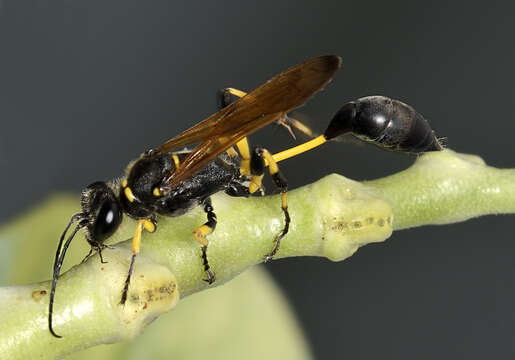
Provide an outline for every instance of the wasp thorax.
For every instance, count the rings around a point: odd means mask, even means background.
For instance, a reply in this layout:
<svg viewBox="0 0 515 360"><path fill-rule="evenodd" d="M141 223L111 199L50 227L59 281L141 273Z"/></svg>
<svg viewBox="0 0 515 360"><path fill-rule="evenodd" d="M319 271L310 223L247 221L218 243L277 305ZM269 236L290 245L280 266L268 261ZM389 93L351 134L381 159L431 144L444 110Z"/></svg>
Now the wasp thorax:
<svg viewBox="0 0 515 360"><path fill-rule="evenodd" d="M122 220L122 211L119 202L112 189L105 182L95 182L84 189L82 193L81 203L83 212L87 219L88 223L86 229L86 238L92 246L97 246L101 244L115 232L119 226Z"/></svg>

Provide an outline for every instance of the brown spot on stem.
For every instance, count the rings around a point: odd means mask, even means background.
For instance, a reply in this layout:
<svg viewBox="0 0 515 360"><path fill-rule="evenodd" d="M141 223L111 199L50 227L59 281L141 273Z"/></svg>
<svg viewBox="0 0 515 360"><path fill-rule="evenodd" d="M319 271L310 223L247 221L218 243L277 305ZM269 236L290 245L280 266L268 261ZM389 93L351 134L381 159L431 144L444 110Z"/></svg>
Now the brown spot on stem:
<svg viewBox="0 0 515 360"><path fill-rule="evenodd" d="M47 293L47 291L45 290L35 290L37 291L33 291L31 295L34 301L39 302Z"/></svg>
<svg viewBox="0 0 515 360"><path fill-rule="evenodd" d="M139 296L131 295L131 302L135 303L138 302L144 303L144 309L146 309L149 303L163 300L169 297L175 293L176 289L176 285L173 281L167 284L168 285L157 287L158 286L148 289L144 290L142 300Z"/></svg>
<svg viewBox="0 0 515 360"><path fill-rule="evenodd" d="M346 231L348 228L348 223L347 223L343 221L339 221L330 227L332 231L342 232Z"/></svg>

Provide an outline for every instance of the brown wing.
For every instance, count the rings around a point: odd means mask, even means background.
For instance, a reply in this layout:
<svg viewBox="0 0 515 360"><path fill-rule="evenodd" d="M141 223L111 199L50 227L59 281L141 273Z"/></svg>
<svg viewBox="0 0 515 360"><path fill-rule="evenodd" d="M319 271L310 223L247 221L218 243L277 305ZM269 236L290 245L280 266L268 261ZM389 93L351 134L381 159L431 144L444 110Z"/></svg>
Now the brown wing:
<svg viewBox="0 0 515 360"><path fill-rule="evenodd" d="M314 58L293 67L281 73L230 105L157 148L160 152L168 152L183 146L198 142L201 142L189 155L174 172L165 178L160 187L162 192L166 193L201 169L212 160L244 137L277 119L306 102L313 95L327 84L341 65L341 57L332 55Z"/></svg>

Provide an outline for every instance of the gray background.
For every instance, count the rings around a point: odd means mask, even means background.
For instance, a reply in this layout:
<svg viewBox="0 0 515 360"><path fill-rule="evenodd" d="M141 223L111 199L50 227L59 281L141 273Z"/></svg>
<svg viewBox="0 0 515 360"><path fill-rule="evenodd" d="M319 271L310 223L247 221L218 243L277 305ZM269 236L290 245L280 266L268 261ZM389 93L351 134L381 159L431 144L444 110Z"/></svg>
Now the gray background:
<svg viewBox="0 0 515 360"><path fill-rule="evenodd" d="M344 67L330 86L299 112L314 120L311 125L321 132L332 114L345 102L365 95L382 94L408 102L430 119L439 135L447 137L449 146L457 151L481 154L490 165L515 168L512 154L515 62L513 8L491 2L486 5L379 1L288 2L264 0L254 4L237 1L188 2L117 0L89 1L30 1L6 0L0 3L0 187L2 194L0 221L6 221L54 191L70 190L76 192L91 181L116 177L130 160L216 111L215 91L225 85L250 90L279 71L310 57L333 52L344 57ZM267 265L292 302L318 359L337 354L353 359L412 359L457 358L480 359L487 357L512 359L514 354L515 315L513 217L491 216L449 226L419 228L395 233L387 242L363 247L356 255L340 264L317 258L284 259ZM293 189L335 171L357 180L378 178L410 166L413 157L380 151L373 146L337 142L281 164ZM265 145L275 152L294 143L287 134L272 127L252 138L253 143Z"/></svg>

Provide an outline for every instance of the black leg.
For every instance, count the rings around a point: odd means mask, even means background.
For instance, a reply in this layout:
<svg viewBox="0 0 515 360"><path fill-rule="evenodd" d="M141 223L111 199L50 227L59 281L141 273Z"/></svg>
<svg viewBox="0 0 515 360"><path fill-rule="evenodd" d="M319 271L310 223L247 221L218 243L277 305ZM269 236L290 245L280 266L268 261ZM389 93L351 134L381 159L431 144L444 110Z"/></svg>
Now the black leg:
<svg viewBox="0 0 515 360"><path fill-rule="evenodd" d="M252 193L257 190L258 186L260 187L261 180L263 176L265 165L265 159L268 163L269 171L275 186L281 191L281 200L282 202L281 207L283 211L285 220L284 226L281 232L276 237L274 241L274 246L271 252L265 256L265 261L271 260L275 254L279 251L281 239L288 233L291 220L288 210L287 201L287 182L284 176L280 172L277 164L268 150L259 147L254 149L251 155L250 167L252 176L252 180L248 190Z"/></svg>
<svg viewBox="0 0 515 360"><path fill-rule="evenodd" d="M131 276L132 275L134 263L137 255L139 253L141 241L141 237L143 230L148 230L146 231L153 233L156 229L156 222L154 218L149 219L142 219L138 220L138 221L135 233L133 237L132 255L127 277L124 286L120 302L120 305L124 305L127 299Z"/></svg>
<svg viewBox="0 0 515 360"><path fill-rule="evenodd" d="M287 182L285 178L281 172L277 171L276 173L272 174L272 179L276 188L280 189L282 203L281 207L284 215L285 221L283 229L276 237L274 246L271 252L265 258L265 262L271 260L276 253L279 249L281 239L288 233L291 220L288 210L287 199Z"/></svg>
<svg viewBox="0 0 515 360"><path fill-rule="evenodd" d="M205 237L210 234L215 230L217 222L217 218L212 206L211 199L207 198L204 202L204 210L207 215L207 222L193 231L194 238L202 245L202 258L204 270L207 274L208 278L203 280L210 284L214 283L216 279L215 273L211 269L207 257L207 251L208 241Z"/></svg>
<svg viewBox="0 0 515 360"><path fill-rule="evenodd" d="M125 281L124 287L123 289L121 298L120 303L122 305L124 305L126 301L131 277L136 256L136 254L133 254L132 256L130 265L127 277Z"/></svg>
<svg viewBox="0 0 515 360"><path fill-rule="evenodd" d="M84 258L81 262L81 264L88 260L91 255L92 255L93 251L93 247L92 247L89 252Z"/></svg>
<svg viewBox="0 0 515 360"><path fill-rule="evenodd" d="M208 262L207 255L207 246L202 246L202 256L204 271L207 273L208 277L207 279L202 279L209 284L213 284L216 280L216 276L214 272L211 269Z"/></svg>
<svg viewBox="0 0 515 360"><path fill-rule="evenodd" d="M100 247L96 250L98 251L101 262L103 264L107 263L108 262L103 260L102 251L105 247L106 246L101 246L103 247Z"/></svg>
<svg viewBox="0 0 515 360"><path fill-rule="evenodd" d="M112 246L101 244L101 245L93 247L92 246L89 252L84 258L81 262L81 264L85 262L92 256L93 252L94 251L98 252L100 259L102 264L105 264L109 262L103 260L102 251L102 250L106 248L113 249L115 248Z"/></svg>

